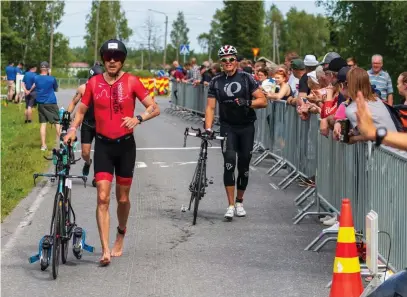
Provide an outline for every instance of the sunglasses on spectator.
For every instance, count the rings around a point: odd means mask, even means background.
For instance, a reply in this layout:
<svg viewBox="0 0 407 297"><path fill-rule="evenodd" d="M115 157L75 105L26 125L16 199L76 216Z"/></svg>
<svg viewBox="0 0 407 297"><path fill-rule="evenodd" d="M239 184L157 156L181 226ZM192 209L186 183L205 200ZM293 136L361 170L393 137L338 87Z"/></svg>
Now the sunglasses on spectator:
<svg viewBox="0 0 407 297"><path fill-rule="evenodd" d="M230 58L223 58L222 57L221 62L225 63L229 62L233 62L236 61L236 58L232 57Z"/></svg>
<svg viewBox="0 0 407 297"><path fill-rule="evenodd" d="M105 52L103 55L103 60L106 61L111 61L112 59L116 62L121 61L119 62L123 62L125 58L125 55L123 53L119 52Z"/></svg>

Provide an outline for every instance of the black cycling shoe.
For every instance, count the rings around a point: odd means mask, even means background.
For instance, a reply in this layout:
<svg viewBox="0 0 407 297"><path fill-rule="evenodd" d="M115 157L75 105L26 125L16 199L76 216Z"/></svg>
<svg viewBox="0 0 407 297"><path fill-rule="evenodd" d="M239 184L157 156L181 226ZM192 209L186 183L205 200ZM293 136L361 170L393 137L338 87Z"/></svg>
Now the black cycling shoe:
<svg viewBox="0 0 407 297"><path fill-rule="evenodd" d="M84 176L88 176L91 164L92 164L92 159L90 159L90 164L87 164L86 161L83 167L82 173Z"/></svg>

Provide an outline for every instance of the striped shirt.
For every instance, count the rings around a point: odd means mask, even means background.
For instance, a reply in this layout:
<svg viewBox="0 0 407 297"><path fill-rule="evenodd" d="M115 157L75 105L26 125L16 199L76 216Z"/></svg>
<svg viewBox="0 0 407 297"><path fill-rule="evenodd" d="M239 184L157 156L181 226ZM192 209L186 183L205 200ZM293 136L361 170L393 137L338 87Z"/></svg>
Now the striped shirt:
<svg viewBox="0 0 407 297"><path fill-rule="evenodd" d="M381 70L378 74L374 74L373 70L371 69L367 71L369 75L371 85L375 85L375 88L380 91L382 100L387 100L387 96L390 94L393 94L393 88L391 78L387 71Z"/></svg>

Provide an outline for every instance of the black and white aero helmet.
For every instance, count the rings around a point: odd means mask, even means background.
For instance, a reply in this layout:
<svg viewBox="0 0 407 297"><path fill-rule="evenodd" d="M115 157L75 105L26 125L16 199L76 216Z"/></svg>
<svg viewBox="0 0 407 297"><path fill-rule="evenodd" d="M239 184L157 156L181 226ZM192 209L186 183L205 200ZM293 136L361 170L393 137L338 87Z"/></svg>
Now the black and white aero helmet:
<svg viewBox="0 0 407 297"><path fill-rule="evenodd" d="M218 56L221 57L229 55L237 55L237 51L235 47L230 45L225 45L221 47L218 52Z"/></svg>

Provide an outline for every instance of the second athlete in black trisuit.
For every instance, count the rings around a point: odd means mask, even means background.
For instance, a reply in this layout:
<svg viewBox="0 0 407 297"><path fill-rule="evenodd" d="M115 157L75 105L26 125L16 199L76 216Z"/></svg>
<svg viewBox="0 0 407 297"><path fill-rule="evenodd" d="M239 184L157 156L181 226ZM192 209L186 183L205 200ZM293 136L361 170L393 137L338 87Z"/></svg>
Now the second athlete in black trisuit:
<svg viewBox="0 0 407 297"><path fill-rule="evenodd" d="M267 107L267 101L258 84L250 74L238 70L237 51L234 46L226 45L219 49L218 54L223 70L223 72L213 78L209 85L208 97L205 118L205 129L211 134L214 116L217 101L219 105L220 130L221 136L227 136L227 140L222 142L222 149L224 160L224 183L226 190L229 205L224 218L231 220L235 214L239 217L245 216L246 212L243 207L243 196L248 183L249 173L249 165L251 160L254 141L255 131L254 123L256 119L255 109ZM237 162L238 176L235 180L236 156L237 154ZM237 195L235 201L235 186L237 189Z"/></svg>

